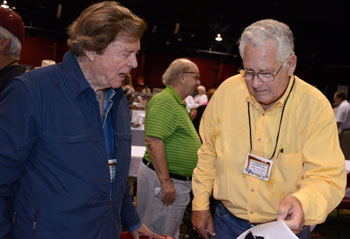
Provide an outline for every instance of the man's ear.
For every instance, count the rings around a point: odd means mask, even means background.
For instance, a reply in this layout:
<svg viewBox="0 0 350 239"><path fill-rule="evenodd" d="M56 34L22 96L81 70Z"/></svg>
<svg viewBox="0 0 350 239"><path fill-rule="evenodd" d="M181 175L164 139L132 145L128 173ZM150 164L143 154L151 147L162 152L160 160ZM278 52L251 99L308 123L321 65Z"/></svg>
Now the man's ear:
<svg viewBox="0 0 350 239"><path fill-rule="evenodd" d="M296 68L297 61L297 57L294 53L293 55L291 55L289 60L288 61L288 75L291 76L292 76Z"/></svg>
<svg viewBox="0 0 350 239"><path fill-rule="evenodd" d="M96 52L94 51L85 50L85 53L87 57L89 60L90 61L94 61L94 60L96 57Z"/></svg>
<svg viewBox="0 0 350 239"><path fill-rule="evenodd" d="M181 82L181 84L184 84L185 80L185 74L184 73L180 73L180 74L179 78L180 76L179 82Z"/></svg>
<svg viewBox="0 0 350 239"><path fill-rule="evenodd" d="M2 52L6 50L7 52L10 47L11 43L11 39L1 39L0 42L0 52Z"/></svg>

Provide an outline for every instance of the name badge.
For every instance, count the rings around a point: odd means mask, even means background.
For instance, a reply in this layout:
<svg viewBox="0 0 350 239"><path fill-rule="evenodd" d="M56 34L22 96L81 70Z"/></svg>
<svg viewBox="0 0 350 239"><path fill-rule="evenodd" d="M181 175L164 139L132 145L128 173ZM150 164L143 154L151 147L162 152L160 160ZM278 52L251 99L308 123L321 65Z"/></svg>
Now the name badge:
<svg viewBox="0 0 350 239"><path fill-rule="evenodd" d="M271 169L272 169L273 161L259 156L248 153L244 169L244 173L258 178L264 180L264 181L268 181L270 177Z"/></svg>
<svg viewBox="0 0 350 239"><path fill-rule="evenodd" d="M110 182L114 182L115 174L116 164L117 160L115 159L108 159L108 162L110 174Z"/></svg>

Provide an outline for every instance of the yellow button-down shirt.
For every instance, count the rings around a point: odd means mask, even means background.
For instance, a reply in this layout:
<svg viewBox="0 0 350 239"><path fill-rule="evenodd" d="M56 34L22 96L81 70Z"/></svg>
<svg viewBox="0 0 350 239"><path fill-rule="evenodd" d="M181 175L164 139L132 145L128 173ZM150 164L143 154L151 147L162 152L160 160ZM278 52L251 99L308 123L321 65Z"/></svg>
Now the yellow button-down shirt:
<svg viewBox="0 0 350 239"><path fill-rule="evenodd" d="M238 217L253 223L259 223L276 220L279 204L282 198L288 194L295 196L300 200L305 214L305 224L309 225L322 223L330 212L336 207L344 196L346 181L345 161L339 143L335 118L331 105L324 95L317 89L298 78L293 76L283 97L272 107L265 112L249 91L244 80L239 74L228 79L218 88L207 107L203 116L200 127L200 132L203 143L198 152L199 158L197 166L194 171L192 184L194 193L193 210L209 210L209 198L212 192L215 199L220 200L231 213ZM243 173L247 155L250 151L254 154L268 158L272 156L275 147L283 106L286 102L280 130L270 178L267 182L252 176ZM248 104L250 109L250 125L249 127ZM286 103L287 96L290 91L290 96ZM250 145L250 128L252 143Z"/></svg>

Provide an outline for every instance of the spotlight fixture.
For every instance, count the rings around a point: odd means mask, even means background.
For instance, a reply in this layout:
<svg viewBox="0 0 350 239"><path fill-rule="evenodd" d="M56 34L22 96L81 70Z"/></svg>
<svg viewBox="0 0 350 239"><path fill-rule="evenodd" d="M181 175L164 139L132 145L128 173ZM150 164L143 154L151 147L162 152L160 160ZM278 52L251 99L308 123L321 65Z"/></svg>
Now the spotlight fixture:
<svg viewBox="0 0 350 239"><path fill-rule="evenodd" d="M222 41L223 39L220 33L218 33L215 39L217 41Z"/></svg>

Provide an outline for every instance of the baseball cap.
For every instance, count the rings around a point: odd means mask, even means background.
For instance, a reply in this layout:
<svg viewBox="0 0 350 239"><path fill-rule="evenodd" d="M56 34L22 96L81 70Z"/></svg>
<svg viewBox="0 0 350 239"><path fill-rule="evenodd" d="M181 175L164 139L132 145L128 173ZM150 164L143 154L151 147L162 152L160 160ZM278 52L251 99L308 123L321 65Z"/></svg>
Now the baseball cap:
<svg viewBox="0 0 350 239"><path fill-rule="evenodd" d="M22 43L24 38L25 32L24 25L21 16L12 10L8 8L6 8L0 7L0 26L4 27L5 28L13 34L21 41Z"/></svg>

